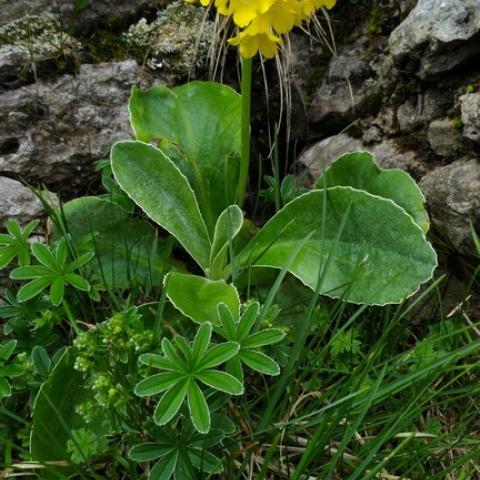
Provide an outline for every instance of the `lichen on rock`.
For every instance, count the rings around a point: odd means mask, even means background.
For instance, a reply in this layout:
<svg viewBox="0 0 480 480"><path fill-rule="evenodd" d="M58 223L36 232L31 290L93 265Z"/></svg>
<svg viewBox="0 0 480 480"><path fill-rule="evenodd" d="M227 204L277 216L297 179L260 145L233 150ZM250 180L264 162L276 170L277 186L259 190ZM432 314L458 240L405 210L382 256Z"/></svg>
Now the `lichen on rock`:
<svg viewBox="0 0 480 480"><path fill-rule="evenodd" d="M151 69L167 71L177 80L187 76L195 77L206 67L209 50L212 44L215 29L214 22L207 18L204 10L194 6L186 5L182 2L175 2L159 12L157 19L150 23L145 19L140 20L137 24L131 26L123 36L130 47L143 51L147 66Z"/></svg>

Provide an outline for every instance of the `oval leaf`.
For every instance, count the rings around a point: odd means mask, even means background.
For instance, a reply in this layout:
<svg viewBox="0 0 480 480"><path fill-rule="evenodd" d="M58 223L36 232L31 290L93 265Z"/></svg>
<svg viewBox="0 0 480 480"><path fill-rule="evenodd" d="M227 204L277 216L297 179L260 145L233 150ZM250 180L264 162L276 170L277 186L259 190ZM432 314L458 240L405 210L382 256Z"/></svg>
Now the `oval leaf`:
<svg viewBox="0 0 480 480"><path fill-rule="evenodd" d="M160 142L159 146L172 160L186 177L195 192L200 208L209 230L212 234L217 218L226 207L235 203L241 145L241 96L228 86L212 82L191 82L171 90L164 86L159 85L144 91L133 87L130 103L131 122L137 139L146 142L156 140Z"/></svg>
<svg viewBox="0 0 480 480"><path fill-rule="evenodd" d="M177 309L197 323L202 324L206 322L210 322L214 325L219 325L219 320L217 310L218 305L222 303L226 304L234 316L238 319L240 307L240 302L237 290L233 285L227 283L222 280L214 281L199 276L172 272L166 279L166 290L167 296Z"/></svg>
<svg viewBox="0 0 480 480"><path fill-rule="evenodd" d="M168 157L154 146L139 142L126 141L115 144L112 150L111 157L112 169L116 180L121 187L146 214L174 236L184 247L203 269L208 268L211 244L208 232L198 206L197 200L186 178Z"/></svg>
<svg viewBox="0 0 480 480"><path fill-rule="evenodd" d="M426 233L429 229L429 218L425 208L425 198L419 187L408 173L399 169L382 169L376 162L373 156L367 152L356 152L342 155L327 169L317 182L317 188L341 186L350 186L358 190L364 190L371 194L392 200L406 211L422 229Z"/></svg>
<svg viewBox="0 0 480 480"><path fill-rule="evenodd" d="M420 284L430 279L437 264L436 254L420 228L404 210L393 202L350 187L336 187L323 191L313 191L299 197L286 206L267 223L240 255L242 265L270 266L282 269L296 245L313 233L288 269L304 283L315 290L319 279L319 271L325 267L319 293L356 303L378 305L399 303L417 291ZM322 220L325 207L325 226Z"/></svg>

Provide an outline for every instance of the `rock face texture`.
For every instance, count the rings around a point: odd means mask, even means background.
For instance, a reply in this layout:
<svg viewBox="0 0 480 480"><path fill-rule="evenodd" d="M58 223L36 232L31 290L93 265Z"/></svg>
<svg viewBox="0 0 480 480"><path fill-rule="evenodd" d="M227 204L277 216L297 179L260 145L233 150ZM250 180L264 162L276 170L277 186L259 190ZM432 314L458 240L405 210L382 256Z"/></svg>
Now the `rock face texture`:
<svg viewBox="0 0 480 480"><path fill-rule="evenodd" d="M480 52L480 0L420 0L416 6L409 15L394 31L390 37L389 42L390 50L396 62L403 65L414 62L418 64L418 72L421 78L425 79L438 74L449 71L467 61Z"/></svg>
<svg viewBox="0 0 480 480"><path fill-rule="evenodd" d="M447 235L449 239L457 249L466 251L470 250L471 232L470 221L478 231L480 227L480 163L475 159L456 160L451 164L433 170L422 178L420 185L426 196L433 220L440 231Z"/></svg>
<svg viewBox="0 0 480 480"><path fill-rule="evenodd" d="M76 77L66 75L54 81L34 84L0 94L0 171L23 178L34 184L43 184L57 192L66 193L85 190L91 176L95 161L108 157L112 144L119 140L129 138L131 130L127 105L131 86L145 83L135 60L99 65L83 65Z"/></svg>
<svg viewBox="0 0 480 480"><path fill-rule="evenodd" d="M152 8L156 8L166 4L166 0L88 0L81 2L76 2L73 0L66 0L59 2L48 0L0 0L0 11L2 14L0 17L0 25L12 22L20 18L26 14L38 14L46 12L61 16L66 21L70 22L74 21L79 27L93 26L100 21L108 20L113 15L117 17L122 17L134 15L143 8L147 7Z"/></svg>
<svg viewBox="0 0 480 480"><path fill-rule="evenodd" d="M464 136L469 139L477 143L480 143L480 93L469 93L460 97L461 111L461 118L464 128Z"/></svg>
<svg viewBox="0 0 480 480"><path fill-rule="evenodd" d="M15 220L24 226L32 220L43 216L43 207L40 201L31 190L23 185L19 182L5 177L0 177L0 227L3 231L6 222L10 219ZM46 198L54 204L58 203L58 198L54 195L49 193Z"/></svg>

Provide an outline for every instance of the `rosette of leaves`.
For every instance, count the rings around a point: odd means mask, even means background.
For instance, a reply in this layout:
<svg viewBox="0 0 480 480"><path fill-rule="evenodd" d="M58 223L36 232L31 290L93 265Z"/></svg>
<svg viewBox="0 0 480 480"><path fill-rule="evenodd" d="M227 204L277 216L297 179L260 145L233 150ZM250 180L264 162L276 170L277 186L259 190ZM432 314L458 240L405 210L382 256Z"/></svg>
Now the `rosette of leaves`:
<svg viewBox="0 0 480 480"><path fill-rule="evenodd" d="M156 86L144 92L135 87L130 100L131 118L136 140L117 143L112 149L111 160L113 174L118 184L148 216L175 237L211 280L229 280L235 272L261 268L283 269L288 263L288 271L313 290L321 294L359 304L382 305L399 303L418 291L419 286L430 279L437 265L437 256L425 236L428 229L428 217L424 206L425 198L413 179L405 171L381 169L369 153L348 154L335 161L318 181L314 189L290 200L247 243L236 251L234 241L241 229L243 219L240 212L226 214L235 202L231 192L237 192L240 137L240 97L228 88L211 82L194 82L171 90ZM225 245L223 234L226 230L229 235L227 246L227 259L235 258L234 265L224 265L224 254L217 260L218 244ZM300 248L294 259L289 259L296 247Z"/></svg>
<svg viewBox="0 0 480 480"><path fill-rule="evenodd" d="M218 329L218 333L227 340L236 342L241 346L238 354L227 362L227 371L243 382L243 364L255 371L267 375L274 376L280 374L280 368L276 361L259 350L262 347L274 344L279 342L284 338L285 334L281 329L275 328L270 328L255 330L256 325L260 308L260 306L256 301L248 306L238 321L235 321L230 309L223 303L218 306L218 311L222 327Z"/></svg>
<svg viewBox="0 0 480 480"><path fill-rule="evenodd" d="M217 445L227 436L232 435L235 431L235 426L226 416L218 414L212 414L212 428L208 434L201 434L197 432L191 423L184 418L180 419L180 425L158 429L155 433L155 442L144 443L134 446L129 452L129 457L134 461L143 463L150 462L156 462L150 472L148 480L169 480L174 474L177 479L191 480L196 478L195 470L210 474L218 474L223 471L222 460L215 455L210 450Z"/></svg>
<svg viewBox="0 0 480 480"><path fill-rule="evenodd" d="M11 386L7 378L11 378L19 376L23 374L22 368L9 361L11 358L15 350L17 344L17 340L10 340L3 344L0 348L0 397L9 397L11 394Z"/></svg>
<svg viewBox="0 0 480 480"><path fill-rule="evenodd" d="M222 392L232 395L240 395L244 392L243 384L233 376L216 368L229 360L237 354L240 348L239 344L235 342L227 342L220 344L211 344L212 324L206 323L199 328L192 345L184 337L176 336L172 344L166 337L161 341L163 355L153 354L143 354L139 359L141 363L159 369L161 373L150 376L141 381L135 388L136 395L144 397L163 394L155 409L154 420L157 425L162 426L170 422L178 413L185 399L188 401L188 407L193 425L199 433L209 433L211 426L211 414L201 385Z"/></svg>
<svg viewBox="0 0 480 480"><path fill-rule="evenodd" d="M69 286L82 291L90 292L90 283L82 276L76 272L93 258L94 254L93 252L86 253L73 260L69 260L68 240L64 237L59 242L55 249L40 243L36 243L32 245L32 252L39 264L26 266L17 268L11 272L11 278L20 281L30 280L30 282L22 286L17 295L18 301L23 302L27 301L37 296L49 287L50 301L55 306L59 306L63 300L66 286Z"/></svg>
<svg viewBox="0 0 480 480"><path fill-rule="evenodd" d="M20 266L24 267L30 265L30 247L29 238L40 222L37 220L30 222L23 231L17 221L11 220L6 223L8 234L0 234L0 269L4 268L10 264L16 257Z"/></svg>

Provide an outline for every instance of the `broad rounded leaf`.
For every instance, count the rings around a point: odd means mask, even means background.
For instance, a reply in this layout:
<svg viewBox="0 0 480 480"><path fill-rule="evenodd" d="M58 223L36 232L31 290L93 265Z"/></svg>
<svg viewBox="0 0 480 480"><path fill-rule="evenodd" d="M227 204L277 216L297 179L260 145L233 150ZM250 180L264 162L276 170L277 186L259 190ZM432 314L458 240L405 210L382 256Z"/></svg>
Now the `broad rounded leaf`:
<svg viewBox="0 0 480 480"><path fill-rule="evenodd" d="M92 261L90 253L84 254L68 265L71 273L91 260L88 266L93 272L95 279L102 283L106 289L117 288L125 288L139 284L145 285L150 282L156 285L161 285L165 272L171 269L172 261L164 256L165 242L157 238L154 226L147 222L133 217L119 205L105 198L97 197L83 197L71 201L62 206L62 214L68 231L71 236L73 245L77 247L83 243L87 237L92 236L92 248L96 254ZM63 234L54 228L54 239Z"/></svg>
<svg viewBox="0 0 480 480"><path fill-rule="evenodd" d="M310 235L309 239L290 266L289 271L314 290L317 286L320 269L324 269L319 293L352 302L379 305L399 303L417 291L420 285L430 279L437 264L437 257L421 229L405 211L391 200L382 198L348 187L334 187L323 191L312 191L297 198L275 215L240 254L242 266L246 267L250 264L283 268L296 245ZM325 207L325 223L323 227L323 213Z"/></svg>
<svg viewBox="0 0 480 480"><path fill-rule="evenodd" d="M153 146L140 142L125 141L115 144L112 149L111 156L112 169L116 180L121 187L129 196L148 216L173 235L184 247L203 269L208 268L211 244L207 228L199 209L196 197L185 177L170 159L158 149Z"/></svg>
<svg viewBox="0 0 480 480"><path fill-rule="evenodd" d="M166 279L166 292L168 297L175 307L188 317L197 323L201 324L209 322L218 326L219 322L217 307L220 303L225 303L237 319L239 315L240 302L237 290L233 285L227 283L222 280L214 281L199 276L172 272Z"/></svg>
<svg viewBox="0 0 480 480"><path fill-rule="evenodd" d="M17 340L12 339L0 346L0 361L7 361L11 357L14 352L17 345Z"/></svg>
<svg viewBox="0 0 480 480"><path fill-rule="evenodd" d="M33 364L37 372L41 375L45 377L48 375L52 365L52 363L47 351L43 346L38 346L38 345L33 348L31 355Z"/></svg>
<svg viewBox="0 0 480 480"><path fill-rule="evenodd" d="M425 233L429 230L429 218L425 208L425 198L421 190L409 174L399 169L383 169L378 166L373 156L367 152L356 152L342 155L331 165L317 181L317 188L341 186L350 186L359 190L364 190L374 195L391 199L398 205L406 210Z"/></svg>
<svg viewBox="0 0 480 480"><path fill-rule="evenodd" d="M137 139L145 142L158 141L159 145L185 175L196 194L200 208L209 230L212 234L217 218L226 207L235 203L241 145L241 96L227 86L211 82L191 82L171 90L164 86L159 85L144 91L133 87L130 103L131 120Z"/></svg>

